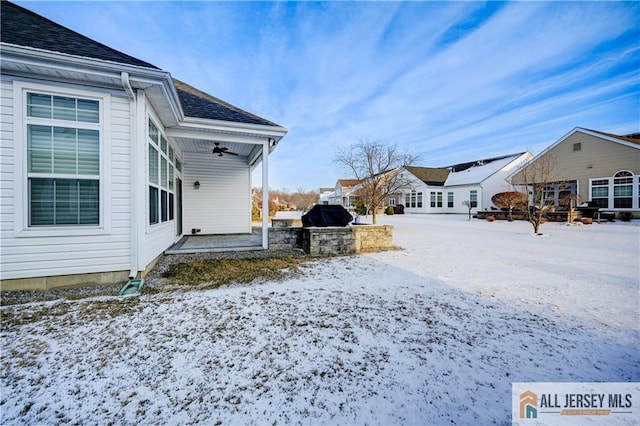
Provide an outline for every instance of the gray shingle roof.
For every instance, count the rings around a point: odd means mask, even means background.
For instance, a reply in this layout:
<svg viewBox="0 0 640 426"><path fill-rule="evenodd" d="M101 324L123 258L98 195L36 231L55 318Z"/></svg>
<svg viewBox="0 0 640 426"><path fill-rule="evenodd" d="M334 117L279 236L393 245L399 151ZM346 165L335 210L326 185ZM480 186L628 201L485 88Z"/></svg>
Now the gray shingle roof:
<svg viewBox="0 0 640 426"><path fill-rule="evenodd" d="M0 6L0 40L5 43L34 48L78 56L155 69L160 69L151 64L118 51L78 33L17 5L3 0Z"/></svg>
<svg viewBox="0 0 640 426"><path fill-rule="evenodd" d="M228 121L271 126L278 126L277 124L245 111L197 89L177 79L173 79L182 107L186 116L190 117Z"/></svg>

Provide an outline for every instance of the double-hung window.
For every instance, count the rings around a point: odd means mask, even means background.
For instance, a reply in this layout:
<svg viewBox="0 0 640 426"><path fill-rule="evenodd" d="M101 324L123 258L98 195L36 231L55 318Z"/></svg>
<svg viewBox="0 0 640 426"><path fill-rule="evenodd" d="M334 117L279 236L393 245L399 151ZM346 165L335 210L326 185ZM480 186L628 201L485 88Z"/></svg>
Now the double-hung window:
<svg viewBox="0 0 640 426"><path fill-rule="evenodd" d="M627 170L617 171L612 177L603 177L590 179L590 194L591 200L597 203L598 207L605 209L635 209L640 207L640 175L635 175L631 172Z"/></svg>
<svg viewBox="0 0 640 426"><path fill-rule="evenodd" d="M149 223L154 224L174 220L175 210L175 163L174 150L159 130L153 121L149 118L148 125L148 159Z"/></svg>
<svg viewBox="0 0 640 426"><path fill-rule="evenodd" d="M478 197L477 190L470 190L470 197L471 207L477 207L478 205Z"/></svg>
<svg viewBox="0 0 640 426"><path fill-rule="evenodd" d="M613 188L614 202L614 208L633 208L633 184L634 178L632 173L628 171L620 171L614 175L614 184Z"/></svg>
<svg viewBox="0 0 640 426"><path fill-rule="evenodd" d="M55 95L28 91L26 95L26 120L28 207L28 227L77 226L100 225L100 133L101 129L100 116L100 100Z"/></svg>

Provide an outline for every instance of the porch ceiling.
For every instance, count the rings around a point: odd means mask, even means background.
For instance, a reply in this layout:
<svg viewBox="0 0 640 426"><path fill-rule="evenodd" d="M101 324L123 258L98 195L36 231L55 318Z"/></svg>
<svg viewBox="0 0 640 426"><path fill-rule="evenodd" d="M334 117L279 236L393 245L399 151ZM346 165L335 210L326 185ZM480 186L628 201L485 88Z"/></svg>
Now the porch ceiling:
<svg viewBox="0 0 640 426"><path fill-rule="evenodd" d="M179 137L177 138L173 138L176 143L181 147L184 152L200 153L213 155L211 151L215 148L215 143L219 143L219 147L227 147L229 152L237 153L240 156L245 157L249 157L256 149L261 147L261 144L252 144L242 143L226 142L222 141L218 142L211 140L204 140Z"/></svg>

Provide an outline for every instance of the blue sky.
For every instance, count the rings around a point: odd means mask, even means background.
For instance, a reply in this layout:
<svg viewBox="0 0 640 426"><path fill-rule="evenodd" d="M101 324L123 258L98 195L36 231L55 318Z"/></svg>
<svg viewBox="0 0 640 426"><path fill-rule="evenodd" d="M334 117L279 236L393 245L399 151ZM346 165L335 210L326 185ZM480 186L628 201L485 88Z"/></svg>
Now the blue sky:
<svg viewBox="0 0 640 426"><path fill-rule="evenodd" d="M620 134L640 132L640 2L208 2L155 1L137 2L46 2L16 1L31 10L105 44L171 72L173 76L226 101L289 128L289 132L270 158L270 188L294 190L333 186L337 178L350 177L332 162L337 149L361 139L383 139L420 155L420 165L435 167L528 150L536 154L577 126Z"/></svg>

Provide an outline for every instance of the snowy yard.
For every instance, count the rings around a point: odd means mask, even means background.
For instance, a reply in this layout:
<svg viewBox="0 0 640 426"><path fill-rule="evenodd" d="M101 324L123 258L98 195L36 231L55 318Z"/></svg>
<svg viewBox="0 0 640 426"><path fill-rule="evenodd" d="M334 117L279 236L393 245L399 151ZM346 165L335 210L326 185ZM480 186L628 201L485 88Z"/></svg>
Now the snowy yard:
<svg viewBox="0 0 640 426"><path fill-rule="evenodd" d="M380 222L395 225L394 241L406 250L321 260L304 269L302 275L283 281L229 286L214 290L150 294L125 299L107 298L39 303L3 307L2 348L0 424L51 424L56 423L113 424L467 424L510 423L512 381L640 381L639 288L640 224L619 222L576 227L552 222L542 226L543 236L533 236L529 223L467 221L465 216L381 216Z"/></svg>

